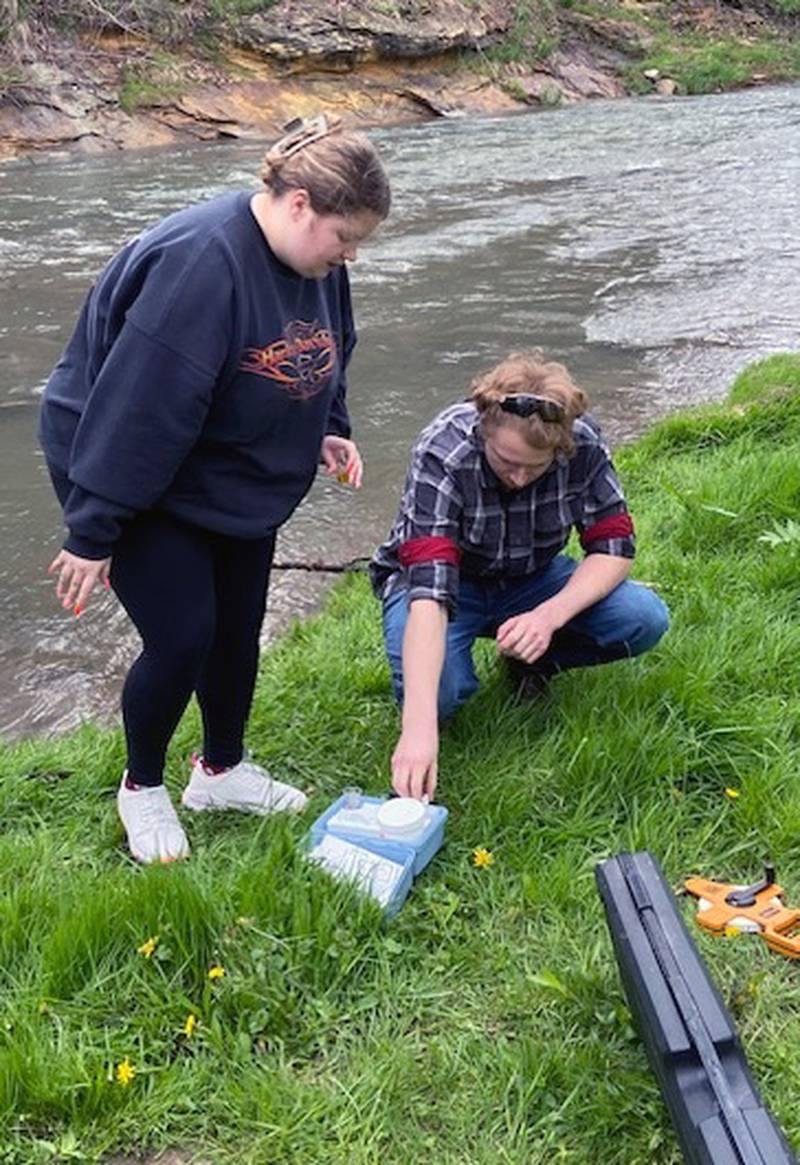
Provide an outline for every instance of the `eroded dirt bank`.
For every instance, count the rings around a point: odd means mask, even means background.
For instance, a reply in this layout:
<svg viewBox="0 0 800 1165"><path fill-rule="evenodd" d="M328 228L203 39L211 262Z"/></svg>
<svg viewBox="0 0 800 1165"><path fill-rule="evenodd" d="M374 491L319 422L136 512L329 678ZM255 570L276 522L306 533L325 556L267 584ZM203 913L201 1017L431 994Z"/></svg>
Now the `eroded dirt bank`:
<svg viewBox="0 0 800 1165"><path fill-rule="evenodd" d="M89 0L67 0L58 19L48 19L48 0L29 3L24 16L16 0L0 0L0 158L45 149L102 150L166 145L180 140L273 135L287 117L322 108L367 125L518 110L640 91L668 96L687 90L687 82L670 70L669 47L706 40L709 47L731 45L743 60L736 75L720 68L720 83L755 84L791 76L795 57L800 70L796 20L765 2L759 7L692 0L562 5L546 0L523 0L516 4L492 0L368 0L364 2L283 0L242 16L243 0L227 0L237 18L204 15L203 4L176 5L164 0L89 6ZM63 16L72 1L76 5L71 23Z"/></svg>

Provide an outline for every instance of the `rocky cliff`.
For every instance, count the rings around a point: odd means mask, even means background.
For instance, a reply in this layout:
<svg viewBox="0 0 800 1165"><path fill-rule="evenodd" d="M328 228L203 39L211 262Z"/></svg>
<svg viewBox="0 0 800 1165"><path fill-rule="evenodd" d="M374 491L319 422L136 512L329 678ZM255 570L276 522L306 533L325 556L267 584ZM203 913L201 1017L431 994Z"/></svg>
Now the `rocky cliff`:
<svg viewBox="0 0 800 1165"><path fill-rule="evenodd" d="M0 0L0 157L43 148L105 149L169 144L172 140L271 135L290 116L321 108L337 112L349 122L368 124L511 110L637 92L672 94L692 90L681 69L705 47L722 50L720 62L705 61L706 79L694 88L717 88L800 75L799 0L763 0L759 8L716 0L592 0L505 0L276 0L25 0Z"/></svg>

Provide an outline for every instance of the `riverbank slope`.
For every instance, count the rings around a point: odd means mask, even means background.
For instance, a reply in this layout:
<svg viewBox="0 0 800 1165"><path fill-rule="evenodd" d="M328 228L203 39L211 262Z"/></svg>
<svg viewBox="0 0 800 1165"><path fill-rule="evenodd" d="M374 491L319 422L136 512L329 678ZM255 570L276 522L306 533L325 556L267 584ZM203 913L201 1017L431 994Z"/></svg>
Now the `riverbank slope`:
<svg viewBox="0 0 800 1165"><path fill-rule="evenodd" d="M800 77L800 0L515 0L323 0L310 6L301 0L112 0L0 0L0 158L53 147L87 150L164 145L181 140L272 135L287 117L319 107L338 112L349 122L375 124L482 113L497 113L631 93L681 95Z"/></svg>
<svg viewBox="0 0 800 1165"><path fill-rule="evenodd" d="M133 1165L170 1146L170 1161L211 1165L479 1165L507 1161L672 1165L678 1158L675 1138L628 1011L592 876L594 863L621 849L651 848L674 884L693 873L747 883L760 876L762 854L771 853L790 904L800 905L798 692L800 688L800 526L800 356L772 357L742 372L727 402L674 415L616 455L636 519L640 548L635 575L657 587L671 606L672 628L655 650L641 659L559 676L546 704L515 706L489 643L479 653L483 690L443 732L439 798L451 809L445 844L388 930L373 911L303 862L300 843L309 824L348 783L383 794L398 723L381 644L378 609L362 578L347 579L319 618L298 625L262 659L249 742L257 758L313 794L309 813L297 821L201 814L187 823L194 854L188 863L142 871L123 855L113 796L124 761L122 733L97 729L0 748L0 955L5 977L0 1009L0 1123L5 1159L23 1165L58 1159ZM796 1146L800 1145L800 986L792 968L755 936L721 939L692 931L734 1017L764 1096ZM193 710L182 724L169 756L168 779L173 794L181 787L200 724ZM477 846L492 852L488 868L473 864Z"/></svg>

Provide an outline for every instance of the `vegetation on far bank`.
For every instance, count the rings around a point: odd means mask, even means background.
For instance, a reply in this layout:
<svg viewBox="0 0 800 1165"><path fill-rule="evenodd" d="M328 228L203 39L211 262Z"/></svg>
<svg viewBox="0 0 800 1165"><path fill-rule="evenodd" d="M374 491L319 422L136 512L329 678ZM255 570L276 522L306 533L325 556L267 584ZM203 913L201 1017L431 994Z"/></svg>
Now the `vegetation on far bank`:
<svg viewBox="0 0 800 1165"><path fill-rule="evenodd" d="M640 551L635 574L658 588L671 606L672 628L657 649L641 659L559 676L546 703L516 707L489 643L479 645L483 688L443 733L440 798L450 810L446 842L392 923L302 860L302 837L312 821L348 783L384 793L398 723L381 644L378 608L362 577L345 580L319 618L298 624L263 658L249 740L255 757L314 794L305 818L286 820L203 814L187 821L194 853L186 864L140 870L125 855L113 801L124 757L121 733L89 726L69 736L3 746L0 756L0 1163L105 1162L118 1152L182 1146L214 1165L523 1165L677 1165L681 1155L626 1004L593 879L594 863L622 849L650 848L673 883L692 873L744 882L759 876L763 854L772 854L789 904L800 905L800 457L800 354L771 358L744 371L726 402L673 415L616 456L636 517ZM692 929L735 1020L761 1089L796 1146L800 1146L800 991L795 968L753 935L721 940ZM192 709L169 752L168 784L177 795L200 730ZM474 848L491 850L492 865L476 868Z"/></svg>
<svg viewBox="0 0 800 1165"><path fill-rule="evenodd" d="M514 67L547 67L547 60L576 30L568 14L588 18L583 30L585 36L597 35L618 52L617 72L632 94L652 93L657 77L674 80L676 93L691 95L738 88L747 84L791 80L800 76L800 0L762 0L752 5L726 2L698 7L679 0L622 4L615 0L518 0L515 20L506 39L478 55L478 60L510 93L524 99L523 92L514 79Z"/></svg>
<svg viewBox="0 0 800 1165"><path fill-rule="evenodd" d="M547 71L554 52L581 43L598 46L603 68L618 75L630 93L649 93L660 78L681 94L707 93L757 83L795 79L800 76L800 0L727 0L699 6L688 0L645 0L630 4L612 0L516 0L504 31L488 36L453 54L453 67L475 69L493 79L515 100L546 106L558 104L563 95L557 84L526 87L519 77ZM0 96L18 94L31 84L30 52L46 58L51 37L102 37L119 59L120 105L127 111L167 104L196 83L204 68L234 78L238 69L231 59L241 45L258 52L250 20L273 9L278 0L41 0L7 0L0 10ZM364 0L358 32L389 25L400 31L415 24L415 3L400 4L394 0ZM359 52L354 49L340 67L358 69ZM11 50L20 39L26 46L27 58ZM431 6L419 4L421 14Z"/></svg>
<svg viewBox="0 0 800 1165"><path fill-rule="evenodd" d="M218 32L227 27L235 33L236 22L245 16L268 11L278 0L158 0L110 0L101 4L96 0L10 0L3 30L7 35L11 30L13 10L17 9L14 22L24 21L41 29L50 28L65 32L104 32L128 34L148 38L174 46Z"/></svg>

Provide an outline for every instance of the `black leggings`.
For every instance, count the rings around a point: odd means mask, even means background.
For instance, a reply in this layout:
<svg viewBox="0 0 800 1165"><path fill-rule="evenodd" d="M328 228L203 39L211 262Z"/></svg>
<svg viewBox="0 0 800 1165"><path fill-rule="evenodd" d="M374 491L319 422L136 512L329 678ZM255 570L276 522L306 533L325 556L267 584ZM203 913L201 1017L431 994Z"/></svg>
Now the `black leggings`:
<svg viewBox="0 0 800 1165"><path fill-rule="evenodd" d="M203 758L219 766L235 765L242 757L244 732L254 689L259 653L259 634L263 619L275 536L248 541L210 532L156 512L141 514L126 525L113 553L110 583L142 637L143 649L127 676L122 697L129 775L136 783L152 786L162 783L166 749L193 692L197 694L204 725Z"/></svg>

